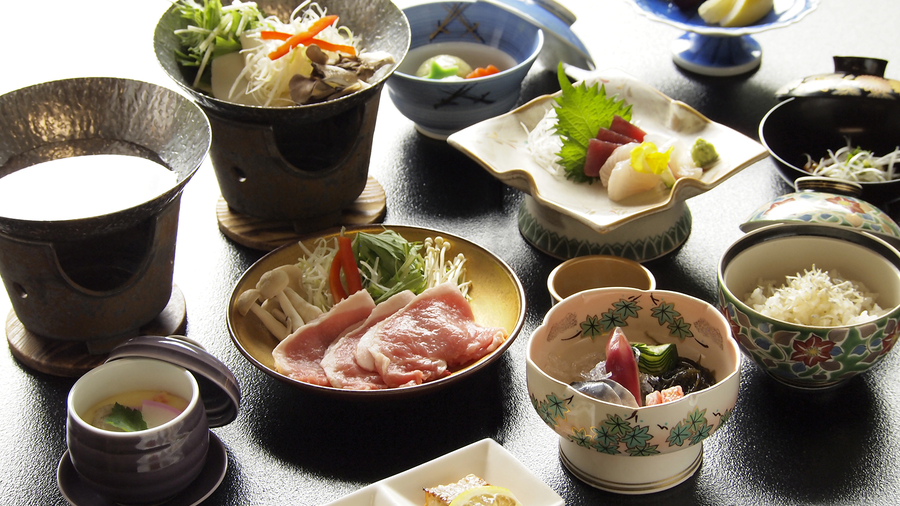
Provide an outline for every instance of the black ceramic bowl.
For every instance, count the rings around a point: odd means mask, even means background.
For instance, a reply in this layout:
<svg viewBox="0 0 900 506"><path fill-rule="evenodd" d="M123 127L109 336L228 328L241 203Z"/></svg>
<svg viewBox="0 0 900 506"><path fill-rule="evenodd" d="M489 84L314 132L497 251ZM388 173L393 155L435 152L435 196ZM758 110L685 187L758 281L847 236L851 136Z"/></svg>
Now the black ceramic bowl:
<svg viewBox="0 0 900 506"><path fill-rule="evenodd" d="M793 184L796 178L811 175L802 169L807 160L807 154L816 160L826 156L829 149L834 151L846 145L848 137L853 144L880 155L888 153L900 146L900 101L865 97L843 96L826 96L822 97L796 97L785 100L771 109L761 121L759 129L760 140L775 159L782 176L787 182ZM882 206L900 197L900 178L891 181L860 183L863 188L860 198L877 206Z"/></svg>

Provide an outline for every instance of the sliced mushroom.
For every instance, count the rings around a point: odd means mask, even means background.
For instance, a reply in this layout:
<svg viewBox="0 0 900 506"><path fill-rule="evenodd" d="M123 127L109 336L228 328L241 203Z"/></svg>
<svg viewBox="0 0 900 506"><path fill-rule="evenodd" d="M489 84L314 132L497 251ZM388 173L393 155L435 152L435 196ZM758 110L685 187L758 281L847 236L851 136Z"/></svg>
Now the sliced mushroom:
<svg viewBox="0 0 900 506"><path fill-rule="evenodd" d="M269 331L279 340L283 340L288 336L290 332L288 328L280 323L273 315L264 310L257 302L261 295L261 291L254 289L248 289L241 294L238 298L235 305L239 313L243 316L252 311L261 321Z"/></svg>
<svg viewBox="0 0 900 506"><path fill-rule="evenodd" d="M303 325L304 321L291 303L284 291L287 287L290 281L289 275L283 270L274 269L264 273L260 278L256 286L263 298L267 300L272 299L276 300L289 321L291 332L295 331Z"/></svg>

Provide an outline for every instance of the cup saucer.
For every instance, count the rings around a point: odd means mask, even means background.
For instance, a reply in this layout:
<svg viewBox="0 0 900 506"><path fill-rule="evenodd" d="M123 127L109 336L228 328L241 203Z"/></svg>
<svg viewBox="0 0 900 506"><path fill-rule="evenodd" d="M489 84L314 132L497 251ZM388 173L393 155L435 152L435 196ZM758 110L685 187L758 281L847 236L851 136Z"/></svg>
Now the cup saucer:
<svg viewBox="0 0 900 506"><path fill-rule="evenodd" d="M210 496L218 487L224 478L228 464L227 454L224 444L214 433L210 432L210 443L206 463L200 474L192 484L183 492L163 503L167 506L195 506ZM73 506L115 506L114 503L103 497L85 484L75 470L69 457L70 452L66 451L61 458L57 471L57 481L58 487L64 498Z"/></svg>

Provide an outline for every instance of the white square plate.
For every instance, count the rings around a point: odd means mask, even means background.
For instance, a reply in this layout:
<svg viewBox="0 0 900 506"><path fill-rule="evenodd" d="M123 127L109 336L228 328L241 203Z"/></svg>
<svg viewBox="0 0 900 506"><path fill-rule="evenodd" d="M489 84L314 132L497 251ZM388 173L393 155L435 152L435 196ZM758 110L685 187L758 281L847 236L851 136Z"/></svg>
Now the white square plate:
<svg viewBox="0 0 900 506"><path fill-rule="evenodd" d="M526 498L528 506L565 506L563 499L532 473L510 453L492 439L487 438L406 471L363 488L326 506L421 506L425 501L424 488L455 482L469 474L476 474L491 484L508 488L521 501Z"/></svg>

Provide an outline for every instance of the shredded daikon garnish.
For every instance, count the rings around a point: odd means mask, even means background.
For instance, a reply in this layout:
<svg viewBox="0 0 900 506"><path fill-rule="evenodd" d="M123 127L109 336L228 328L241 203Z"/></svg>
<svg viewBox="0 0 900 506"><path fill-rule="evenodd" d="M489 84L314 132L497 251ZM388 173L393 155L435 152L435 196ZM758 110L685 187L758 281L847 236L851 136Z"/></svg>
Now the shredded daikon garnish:
<svg viewBox="0 0 900 506"><path fill-rule="evenodd" d="M556 132L557 117L555 107L552 107L530 132L523 124L527 134L527 146L529 151L537 164L553 175L561 178L565 178L565 170L558 162L559 158L558 154L562 148L562 140Z"/></svg>
<svg viewBox="0 0 900 506"><path fill-rule="evenodd" d="M332 261L338 249L337 237L330 243L324 238L319 237L316 241L314 248L311 252L302 242L297 242L305 254L298 259L297 266L301 269L303 286L306 290L308 302L316 306L325 313L334 305L329 283L329 274Z"/></svg>
<svg viewBox="0 0 900 506"><path fill-rule="evenodd" d="M317 20L327 15L327 9L314 2L307 1L302 3L292 12L290 20L286 23L271 15L264 19L259 30L245 33L245 38L254 43L246 43L241 51L245 61L244 70L238 77L229 95L234 96L237 91L264 98L261 105L274 107L296 105L290 95L289 85L292 75L299 74L309 78L312 72L312 65L302 47L274 60L270 58L269 54L283 44L282 40L263 40L260 36L260 30L266 30L292 34L304 32ZM359 48L360 40L347 26L331 25L317 34L316 38L327 42ZM245 90L239 90L235 88L242 79L246 80Z"/></svg>
<svg viewBox="0 0 900 506"><path fill-rule="evenodd" d="M828 156L815 163L807 153L807 163L803 166L810 174L855 182L882 182L892 180L900 175L895 172L895 167L900 161L900 147L883 156L877 156L872 152L853 146L847 138L847 145L835 151L828 150Z"/></svg>
<svg viewBox="0 0 900 506"><path fill-rule="evenodd" d="M829 327L855 324L875 318L884 313L875 301L877 294L870 293L864 284L844 279L837 271L821 271L813 265L812 269L794 276L787 276L784 284L777 287L774 280L759 280L759 286L743 299L746 304L762 314L778 320L803 325Z"/></svg>

